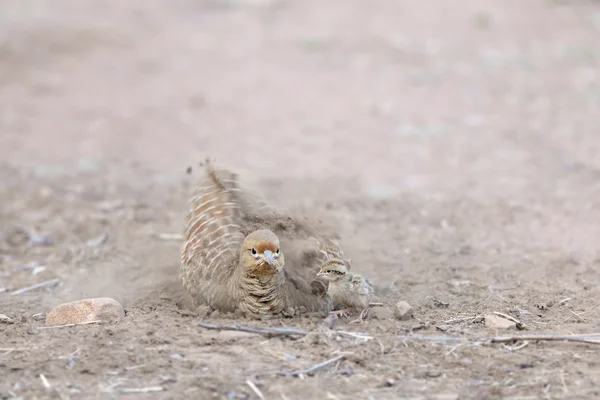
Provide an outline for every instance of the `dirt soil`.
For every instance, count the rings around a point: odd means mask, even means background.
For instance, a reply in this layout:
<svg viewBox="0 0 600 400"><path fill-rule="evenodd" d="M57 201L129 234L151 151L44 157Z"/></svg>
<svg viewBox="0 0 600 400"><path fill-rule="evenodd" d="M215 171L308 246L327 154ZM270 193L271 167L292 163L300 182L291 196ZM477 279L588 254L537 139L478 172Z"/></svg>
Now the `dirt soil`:
<svg viewBox="0 0 600 400"><path fill-rule="evenodd" d="M425 336L477 339L498 335L600 333L600 156L599 116L600 102L600 3L592 1L482 0L475 2L384 0L377 1L205 0L143 1L3 0L0 9L0 312L13 320L0 323L0 398L194 398L259 399L252 385L267 399L338 399L591 398L599 396L600 347L590 344L536 341L498 344L474 341L413 340ZM368 339L328 331L316 317L257 322L208 317L193 308L177 282L180 242L169 235L180 233L194 177L185 174L186 167L209 156L239 172L243 183L261 193L275 208L301 216L316 217L334 226L356 270L370 277L388 304L404 300L414 306L414 318L407 321L370 319L360 326L341 320L336 330L364 334ZM99 296L112 296L124 305L127 317L119 323L44 330L44 313L62 302ZM305 337L265 337L249 333L208 331L195 325L201 321L220 324L236 322L252 326L286 326L315 331ZM496 312L512 316L526 325L523 331L486 326L483 316ZM279 372L305 369L341 354L344 359L303 376L282 376ZM17 290L56 278L53 284L23 292Z"/></svg>

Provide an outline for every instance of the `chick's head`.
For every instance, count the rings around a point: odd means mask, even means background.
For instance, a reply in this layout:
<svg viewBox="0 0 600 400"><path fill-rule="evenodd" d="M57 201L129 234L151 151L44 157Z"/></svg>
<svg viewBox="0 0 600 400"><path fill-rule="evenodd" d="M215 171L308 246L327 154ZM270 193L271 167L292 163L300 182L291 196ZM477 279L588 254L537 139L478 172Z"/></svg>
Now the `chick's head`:
<svg viewBox="0 0 600 400"><path fill-rule="evenodd" d="M345 263L340 260L328 260L321 268L316 276L324 279L330 282L333 282L344 278L348 270Z"/></svg>

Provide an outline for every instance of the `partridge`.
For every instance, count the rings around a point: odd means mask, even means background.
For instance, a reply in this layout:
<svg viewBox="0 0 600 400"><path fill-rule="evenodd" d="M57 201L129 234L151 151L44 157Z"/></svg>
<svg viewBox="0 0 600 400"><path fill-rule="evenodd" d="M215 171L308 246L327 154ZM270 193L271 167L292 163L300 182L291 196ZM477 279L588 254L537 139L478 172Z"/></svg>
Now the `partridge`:
<svg viewBox="0 0 600 400"><path fill-rule="evenodd" d="M248 317L256 318L293 316L308 312L319 312L326 313L332 310L333 304L327 293L328 281L314 276L327 259L342 257L342 251L333 238L319 233L307 223L275 211L258 197L239 187L237 175L225 169L217 169L208 161L204 168L204 178L190 201L181 253L180 276L181 284L197 305L204 305L224 313L239 312Z"/></svg>
<svg viewBox="0 0 600 400"><path fill-rule="evenodd" d="M373 287L370 281L361 275L349 271L349 263L347 260L335 259L328 259L317 274L317 277L321 277L329 282L327 291L335 305L339 305L345 308L331 312L333 313L342 316L351 311L360 311L359 318L355 322L361 322L368 311L370 303L374 293Z"/></svg>

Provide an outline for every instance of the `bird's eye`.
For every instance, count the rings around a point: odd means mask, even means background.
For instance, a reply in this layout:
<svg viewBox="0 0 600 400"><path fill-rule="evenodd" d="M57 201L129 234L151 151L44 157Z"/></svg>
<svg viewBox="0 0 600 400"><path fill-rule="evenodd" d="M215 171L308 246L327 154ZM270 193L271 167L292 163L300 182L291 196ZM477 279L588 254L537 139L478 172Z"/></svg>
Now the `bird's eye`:
<svg viewBox="0 0 600 400"><path fill-rule="evenodd" d="M251 249L251 254L254 255L258 254L257 253L256 249L254 248Z"/></svg>
<svg viewBox="0 0 600 400"><path fill-rule="evenodd" d="M276 254L279 254L280 253L280 249L279 248L276 250Z"/></svg>
<svg viewBox="0 0 600 400"><path fill-rule="evenodd" d="M331 270L326 270L326 273L331 273Z"/></svg>

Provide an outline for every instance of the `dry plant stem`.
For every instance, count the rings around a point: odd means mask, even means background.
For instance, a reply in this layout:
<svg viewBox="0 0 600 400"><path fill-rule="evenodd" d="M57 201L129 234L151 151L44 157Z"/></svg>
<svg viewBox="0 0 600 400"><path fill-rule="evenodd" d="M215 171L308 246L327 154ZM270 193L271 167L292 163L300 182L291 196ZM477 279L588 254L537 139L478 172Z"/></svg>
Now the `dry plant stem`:
<svg viewBox="0 0 600 400"><path fill-rule="evenodd" d="M160 386L156 386L152 387L134 388L122 388L118 390L122 393L132 393L130 394L137 393L144 393L155 392L164 391L165 389L164 387Z"/></svg>
<svg viewBox="0 0 600 400"><path fill-rule="evenodd" d="M34 348L0 348L0 352L9 351L9 352L18 351L29 351L33 349Z"/></svg>
<svg viewBox="0 0 600 400"><path fill-rule="evenodd" d="M79 323L75 323L69 324L50 326L45 326L39 327L36 329L53 329L69 327L84 325L96 324L100 324L104 321L98 320L94 320L96 321L91 321Z"/></svg>
<svg viewBox="0 0 600 400"><path fill-rule="evenodd" d="M294 371L285 372L280 372L280 375L285 376L297 376L302 375L309 374L317 370L325 367L336 362L341 360L346 356L341 355L336 357L315 365L307 369Z"/></svg>
<svg viewBox="0 0 600 400"><path fill-rule="evenodd" d="M11 293L11 295L18 295L29 291L48 286L54 286L61 282L60 281L59 279L54 279L45 281L26 287L17 290Z"/></svg>
<svg viewBox="0 0 600 400"><path fill-rule="evenodd" d="M511 321L516 323L517 324L521 324L521 321L509 315L499 312L494 311L493 314L494 314L503 318Z"/></svg>
<svg viewBox="0 0 600 400"><path fill-rule="evenodd" d="M50 383L49 382L43 373L39 375L41 381L42 381L43 386L47 389L50 389L51 387Z"/></svg>
<svg viewBox="0 0 600 400"><path fill-rule="evenodd" d="M594 344L600 344L600 337L596 339L593 339L588 336L583 335L581 336L574 336L534 335L526 335L524 336L491 337L493 338L484 339L481 341L488 341L491 343L504 343L518 341L566 341L583 343Z"/></svg>
<svg viewBox="0 0 600 400"><path fill-rule="evenodd" d="M297 335L302 336L306 336L309 332L292 328L280 328L276 327L270 328L256 328L248 327L236 324L227 326L222 326L211 324L201 323L197 323L196 325L203 328L211 330L217 330L221 331L225 330L232 331L237 331L260 334L268 336L292 336Z"/></svg>
<svg viewBox="0 0 600 400"><path fill-rule="evenodd" d="M454 342L477 343L507 343L519 341L563 341L593 344L600 344L600 337L595 337L600 335L596 334L589 335L534 335L512 336L504 336L469 339L464 339L456 337L441 336L397 336L398 339L405 340L429 341L442 342Z"/></svg>
<svg viewBox="0 0 600 400"><path fill-rule="evenodd" d="M456 323L458 323L468 321L474 321L478 318L482 316L480 315L475 316L463 317L462 317L450 319L442 322L445 324Z"/></svg>
<svg viewBox="0 0 600 400"><path fill-rule="evenodd" d="M257 386L251 380L247 380L246 383L250 388L261 400L265 400L265 398L263 394Z"/></svg>

